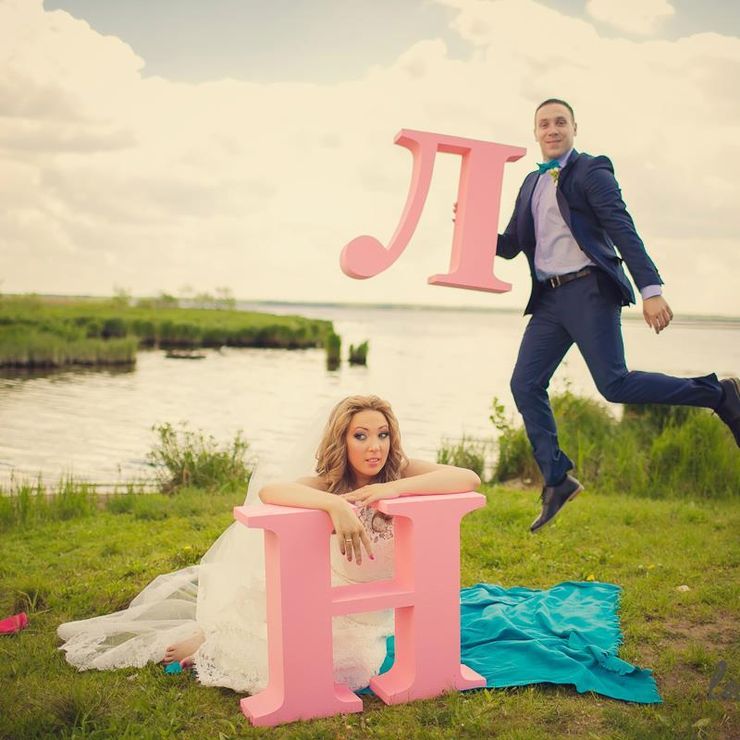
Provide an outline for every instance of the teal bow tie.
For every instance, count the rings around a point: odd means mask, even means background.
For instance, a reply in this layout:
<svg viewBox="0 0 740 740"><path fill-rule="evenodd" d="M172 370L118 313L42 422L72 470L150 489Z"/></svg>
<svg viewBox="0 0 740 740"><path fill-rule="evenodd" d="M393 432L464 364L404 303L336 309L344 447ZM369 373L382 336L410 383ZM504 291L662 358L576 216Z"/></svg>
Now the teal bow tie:
<svg viewBox="0 0 740 740"><path fill-rule="evenodd" d="M542 174L547 171L551 169L560 168L559 160L555 159L545 163L537 163L539 174Z"/></svg>

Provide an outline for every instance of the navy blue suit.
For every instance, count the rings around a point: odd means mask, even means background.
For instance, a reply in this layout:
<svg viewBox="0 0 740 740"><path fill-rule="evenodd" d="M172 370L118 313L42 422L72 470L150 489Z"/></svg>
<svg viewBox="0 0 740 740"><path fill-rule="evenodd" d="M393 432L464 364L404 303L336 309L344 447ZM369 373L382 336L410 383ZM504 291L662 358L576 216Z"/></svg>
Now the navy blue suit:
<svg viewBox="0 0 740 740"><path fill-rule="evenodd" d="M604 156L594 157L574 150L559 174L556 193L559 210L579 247L597 267L590 274L552 289L538 281L534 268L535 234L531 200L539 177L537 170L527 175L517 197L513 215L504 233L499 235L496 255L509 259L522 252L527 256L532 278L532 291L524 314L533 314L524 335L511 382L511 388L546 485L557 485L574 465L559 447L556 428L547 392L550 379L572 344L577 344L602 395L609 401L625 403L664 403L715 408L722 397L721 387L715 375L687 379L626 369L621 330L621 307L636 302L633 290L622 266L624 261L639 289L663 283L656 267L648 255L622 199L610 160Z"/></svg>

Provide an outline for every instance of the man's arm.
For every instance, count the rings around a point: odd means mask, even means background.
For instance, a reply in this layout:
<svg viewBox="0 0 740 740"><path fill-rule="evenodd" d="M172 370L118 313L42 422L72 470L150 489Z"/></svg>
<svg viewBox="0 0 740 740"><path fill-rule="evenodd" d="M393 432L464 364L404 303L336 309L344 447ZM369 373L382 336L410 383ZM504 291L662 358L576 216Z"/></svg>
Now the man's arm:
<svg viewBox="0 0 740 740"><path fill-rule="evenodd" d="M621 197L621 191L613 173L613 166L606 156L598 156L591 161L589 169L585 176L584 185L586 198L600 225L619 250L639 290L651 285L661 285L663 282L655 265L650 258Z"/></svg>
<svg viewBox="0 0 740 740"><path fill-rule="evenodd" d="M521 250L521 246L519 242L517 227L518 214L521 198L521 188L516 199L513 213L507 226L504 232L498 236L496 251L496 255L508 259L514 258Z"/></svg>
<svg viewBox="0 0 740 740"><path fill-rule="evenodd" d="M643 297L643 316L646 322L657 334L668 326L674 315L659 289L663 282L655 265L650 258L621 197L621 191L614 175L611 162L606 156L600 156L593 159L585 181L585 190L587 199L599 222L612 241L618 248L635 282Z"/></svg>

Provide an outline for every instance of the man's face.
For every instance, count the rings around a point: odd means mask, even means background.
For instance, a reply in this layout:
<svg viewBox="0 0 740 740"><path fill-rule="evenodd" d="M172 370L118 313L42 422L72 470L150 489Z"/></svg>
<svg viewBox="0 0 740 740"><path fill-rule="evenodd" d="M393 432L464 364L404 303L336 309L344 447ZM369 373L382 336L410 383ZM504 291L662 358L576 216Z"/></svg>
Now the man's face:
<svg viewBox="0 0 740 740"><path fill-rule="evenodd" d="M540 146L543 158L545 161L559 158L570 150L573 146L573 141L577 131L577 126L572 118L569 110L563 105L554 103L543 106L536 112L534 133L536 139Z"/></svg>

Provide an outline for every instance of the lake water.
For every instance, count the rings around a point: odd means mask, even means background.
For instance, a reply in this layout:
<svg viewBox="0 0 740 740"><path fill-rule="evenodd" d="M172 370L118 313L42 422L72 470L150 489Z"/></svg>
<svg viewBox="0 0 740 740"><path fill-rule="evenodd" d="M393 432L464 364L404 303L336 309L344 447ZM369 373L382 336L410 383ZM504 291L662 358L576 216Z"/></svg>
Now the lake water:
<svg viewBox="0 0 740 740"><path fill-rule="evenodd" d="M350 343L370 342L367 368L342 365L338 371L326 371L324 350L227 349L207 352L204 361L167 359L161 351L140 352L135 370L123 372L74 370L29 376L6 373L0 377L0 484L41 475L47 483L68 475L110 485L120 481L152 479L146 456L156 440L153 424L183 421L225 442L241 429L258 457L278 462L291 454L297 439L306 436L332 401L352 393L376 393L390 400L400 418L405 447L410 454L432 459L443 438L457 439L462 435L493 439L495 430L488 419L492 396L497 396L515 413L508 382L527 318L512 313L399 308L260 305L243 307L330 319L343 339L344 356ZM689 376L715 371L722 377L740 372L740 322L675 321L669 330L656 337L641 321L626 319L623 327L630 367ZM576 393L599 397L581 357L573 348L553 380L554 391L569 385Z"/></svg>

